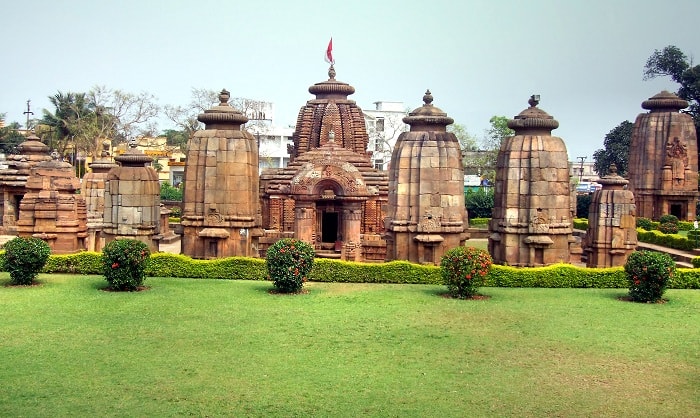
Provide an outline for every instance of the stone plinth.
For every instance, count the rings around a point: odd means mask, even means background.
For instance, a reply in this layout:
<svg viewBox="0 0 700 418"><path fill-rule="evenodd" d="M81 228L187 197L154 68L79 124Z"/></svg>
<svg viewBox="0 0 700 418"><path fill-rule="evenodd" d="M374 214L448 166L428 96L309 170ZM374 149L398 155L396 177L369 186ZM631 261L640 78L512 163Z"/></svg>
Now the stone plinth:
<svg viewBox="0 0 700 418"><path fill-rule="evenodd" d="M629 179L629 190L633 192L637 207L637 216L658 220L662 215L671 214L682 220L696 220L696 201L698 197L698 160L697 135L692 117L679 111L687 107L688 102L669 92L664 91L643 102L642 107L650 112L639 114L634 123L631 141L628 167Z"/></svg>
<svg viewBox="0 0 700 418"><path fill-rule="evenodd" d="M244 115L229 105L229 91L223 90L220 95L220 104L198 116L198 120L206 124L206 129L197 132L189 142L184 178L183 209L181 224L183 229L182 253L191 257L206 259L235 256L258 257L258 237L263 234L260 228L259 199L258 149L256 139L252 134L241 130L241 125L249 120Z"/></svg>
<svg viewBox="0 0 700 418"><path fill-rule="evenodd" d="M594 192L589 208L589 224L584 245L584 250L587 254L587 267L608 267L621 266L625 264L630 253L636 249L637 243L636 220L634 195L623 187L629 182L617 174L617 168L613 164L609 175L605 176L597 181L602 185L602 189Z"/></svg>
<svg viewBox="0 0 700 418"><path fill-rule="evenodd" d="M123 154L114 158L120 165L109 171L105 185L105 206L103 226L104 245L116 239L132 239L139 240L147 244L151 252L158 252L160 236L160 186L157 172L148 164L153 160L136 149L136 142L132 141L128 150Z"/></svg>
<svg viewBox="0 0 700 418"><path fill-rule="evenodd" d="M6 167L0 169L0 235L14 235L18 233L16 222L19 217L20 202L26 192L25 185L33 167L42 162L53 160L49 155L49 147L40 142L39 138L32 134L25 141L18 145L18 155L7 155L5 163Z"/></svg>
<svg viewBox="0 0 700 418"><path fill-rule="evenodd" d="M295 237L313 245L318 256L337 258L348 260L381 261L385 260L386 246L380 235L385 231L383 222L388 191L388 179L386 173L373 167L367 152L368 136L361 110L348 96L355 91L352 86L335 80L335 71L332 66L329 70L329 80L311 86L308 91L317 96L300 109L294 136L294 148L290 151L291 161L286 168L264 170L261 176L260 197L264 235L261 239L261 255L264 256L266 249L277 240L284 237Z"/></svg>
<svg viewBox="0 0 700 418"><path fill-rule="evenodd" d="M462 245L468 237L468 225L464 199L464 170L459 143L455 135L446 131L446 127L454 121L432 103L433 99L429 91L423 97L425 103L402 120L411 126L411 130L400 135L394 148L389 176L388 215L386 221L387 260L405 260L417 263L439 264L442 256L450 249Z"/></svg>
<svg viewBox="0 0 700 418"><path fill-rule="evenodd" d="M75 192L80 188L80 182L75 173L74 167L66 162L58 161L58 153L55 153L55 160L43 161L33 167L25 185L26 191L20 203L20 215L17 221L17 231L19 236L40 238L48 243L52 254L69 254L86 250L87 224L86 206L84 198Z"/></svg>
<svg viewBox="0 0 700 418"><path fill-rule="evenodd" d="M572 209L567 150L562 139L551 135L551 131L559 126L558 122L545 112L537 107L539 96L532 96L529 102L530 106L508 123L508 127L515 130L515 135L506 139L500 148L497 160L493 215L489 225L489 251L496 263L517 266L540 266L569 261L569 244L573 242L571 217Z"/></svg>

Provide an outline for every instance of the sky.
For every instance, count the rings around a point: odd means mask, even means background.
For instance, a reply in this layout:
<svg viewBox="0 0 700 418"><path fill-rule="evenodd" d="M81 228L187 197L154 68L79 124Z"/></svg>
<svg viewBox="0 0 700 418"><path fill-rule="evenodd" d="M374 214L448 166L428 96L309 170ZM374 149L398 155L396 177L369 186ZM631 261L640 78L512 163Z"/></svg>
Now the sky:
<svg viewBox="0 0 700 418"><path fill-rule="evenodd" d="M653 51L674 44L691 57L700 55L700 33L697 29L700 0L613 0L404 0L361 0L339 1L286 0L224 1L145 0L96 1L0 0L3 20L0 30L2 54L0 69L0 113L6 113L6 122L25 122L26 101L30 99L35 118L41 116L42 109L52 110L48 97L60 92L85 92L98 85L133 93L147 92L154 95L159 105L187 105L192 97L191 89L229 90L232 96L274 102L275 126L294 124L300 108L312 97L307 87L327 79L328 64L322 59L331 36L337 79L355 86L356 93L350 97L362 108L371 109L376 101L399 101L412 110L420 106L425 89L431 89L435 104L477 138L483 137L493 115L513 117L527 107L530 94L541 95L540 107L559 121L560 127L552 132L566 142L570 162L584 156L590 162L594 151L602 147L605 135L624 120L633 121L641 111L641 102L663 90L676 91L679 86L667 77L643 81L644 64ZM175 129L163 119L158 129Z"/></svg>

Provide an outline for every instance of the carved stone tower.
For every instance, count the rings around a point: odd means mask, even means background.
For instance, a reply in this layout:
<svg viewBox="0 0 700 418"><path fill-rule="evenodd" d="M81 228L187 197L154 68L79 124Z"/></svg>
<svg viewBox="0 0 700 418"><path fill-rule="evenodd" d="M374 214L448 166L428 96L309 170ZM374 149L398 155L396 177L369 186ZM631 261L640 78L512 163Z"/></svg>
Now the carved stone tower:
<svg viewBox="0 0 700 418"><path fill-rule="evenodd" d="M589 209L589 224L584 245L584 250L587 254L587 267L608 267L621 266L625 264L630 253L636 249L637 243L635 198L631 191L624 188L629 182L617 174L617 167L613 164L610 168L610 174L599 179L602 189L594 192Z"/></svg>
<svg viewBox="0 0 700 418"><path fill-rule="evenodd" d="M102 236L102 229L104 217L105 205L105 184L110 170L118 165L112 161L109 152L109 141L104 141L100 158L93 161L89 166L91 170L83 176L83 180L81 186L81 194L85 199L87 211L87 225L88 229L87 250L100 252L104 246L104 239Z"/></svg>
<svg viewBox="0 0 700 418"><path fill-rule="evenodd" d="M637 216L658 220L662 215L669 214L675 215L681 220L694 220L696 216L696 201L698 197L698 160L697 135L692 117L678 111L687 107L688 102L669 92L663 91L642 103L642 107L650 112L638 115L634 124L631 141L628 170L629 176L629 189L633 192L637 207Z"/></svg>
<svg viewBox="0 0 700 418"><path fill-rule="evenodd" d="M53 254L69 254L86 250L85 242L87 235L86 216L86 207L84 198L75 192L80 188L80 182L72 165L58 160L59 154L54 151L52 160L40 162L31 169L31 173L26 183L26 193L20 202L20 214L17 224L18 236L31 236L42 239L47 242Z"/></svg>
<svg viewBox="0 0 700 418"><path fill-rule="evenodd" d="M105 241L105 245L116 239L135 239L146 243L152 252L158 252L160 236L159 226L160 208L160 186L157 173L149 164L153 159L136 149L136 142L132 141L125 153L114 158L120 165L111 169L108 174L105 186L105 203L103 233Z"/></svg>
<svg viewBox="0 0 700 418"><path fill-rule="evenodd" d="M410 113L402 120L411 126L410 132L400 134L392 154L392 163L389 175L389 186L387 226L387 260L405 260L417 263L439 264L441 258L447 250L462 245L467 238L468 221L464 198L464 170L459 142L454 134L446 131L446 126L455 122L438 108L432 105L432 96L428 90L423 98L424 105Z"/></svg>
<svg viewBox="0 0 700 418"><path fill-rule="evenodd" d="M183 210L181 221L183 228L182 253L194 258L207 259L234 256L258 257L258 238L262 233L260 228L259 197L258 150L256 138L248 132L240 129L249 119L228 103L230 96L229 91L223 90L219 95L220 103L197 117L199 121L205 123L206 128L197 132L189 142L184 179Z"/></svg>
<svg viewBox="0 0 700 418"><path fill-rule="evenodd" d="M500 148L497 160L493 216L489 224L489 251L496 263L518 266L539 266L570 261L569 246L572 241L571 198L567 151L562 138L551 136L551 131L559 126L558 122L545 112L537 107L539 96L532 96L529 101L530 106L508 122L508 127L515 130L515 135L506 139Z"/></svg>

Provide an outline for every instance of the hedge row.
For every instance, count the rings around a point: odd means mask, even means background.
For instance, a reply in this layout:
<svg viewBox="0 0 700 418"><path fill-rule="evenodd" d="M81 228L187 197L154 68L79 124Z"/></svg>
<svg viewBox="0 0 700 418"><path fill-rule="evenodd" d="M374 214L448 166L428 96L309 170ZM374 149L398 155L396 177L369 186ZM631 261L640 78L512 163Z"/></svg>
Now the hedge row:
<svg viewBox="0 0 700 418"><path fill-rule="evenodd" d="M489 221L492 219L490 218L471 218L473 219L469 219L469 225L472 226L483 226L488 225Z"/></svg>
<svg viewBox="0 0 700 418"><path fill-rule="evenodd" d="M647 231L637 227L637 233L638 241L686 251L692 251L695 247L695 240L688 240L687 238L677 234L665 234L659 231L654 230L650 231Z"/></svg>
<svg viewBox="0 0 700 418"><path fill-rule="evenodd" d="M564 263L543 267L525 268L497 265L493 265L486 279L485 286L494 287L598 288L628 288L623 267L605 268L584 268ZM405 261L395 261L383 263L363 263L324 259L316 259L308 280L322 282L424 284L443 284L439 266L413 264ZM234 257L210 260L196 260L183 255L164 253L156 253L151 255L145 275L152 277L204 278L223 279L267 280L265 259ZM100 253L84 252L70 255L51 255L42 272L48 273L90 274L97 275L102 273ZM700 289L700 269L687 269L679 268L675 277L669 283L669 288L684 289ZM5 271L4 257L0 257L0 270Z"/></svg>

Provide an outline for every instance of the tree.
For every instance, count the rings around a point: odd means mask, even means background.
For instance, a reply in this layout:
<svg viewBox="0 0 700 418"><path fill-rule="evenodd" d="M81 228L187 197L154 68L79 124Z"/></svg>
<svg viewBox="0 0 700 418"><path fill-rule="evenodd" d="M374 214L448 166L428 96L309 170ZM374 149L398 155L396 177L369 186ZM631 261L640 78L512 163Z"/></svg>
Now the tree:
<svg viewBox="0 0 700 418"><path fill-rule="evenodd" d="M696 130L700 131L700 65L693 66L692 59L689 59L680 49L673 45L669 45L661 50L655 50L653 54L648 58L644 68L644 79L646 80L662 76L669 76L674 81L680 85L677 95L689 102L689 106L686 112L692 116L695 122Z"/></svg>
<svg viewBox="0 0 700 418"><path fill-rule="evenodd" d="M620 176L626 176L628 165L629 152L630 148L633 125L630 121L623 121L606 135L604 141L604 148L596 150L593 154L594 165L594 169L600 177L604 176L608 174L610 165L614 163Z"/></svg>
<svg viewBox="0 0 700 418"><path fill-rule="evenodd" d="M20 124L16 122L11 123L5 127L4 123L6 115L5 113L0 113L0 153L11 154L17 154L17 145L26 140L26 138L19 132Z"/></svg>
<svg viewBox="0 0 700 418"><path fill-rule="evenodd" d="M506 138L514 135L515 131L508 127L509 118L505 116L500 116L496 115L491 117L489 121L491 126L486 130L486 134L482 145L484 149L492 151L498 152L503 142Z"/></svg>

